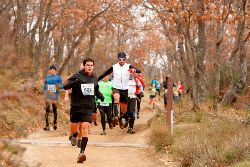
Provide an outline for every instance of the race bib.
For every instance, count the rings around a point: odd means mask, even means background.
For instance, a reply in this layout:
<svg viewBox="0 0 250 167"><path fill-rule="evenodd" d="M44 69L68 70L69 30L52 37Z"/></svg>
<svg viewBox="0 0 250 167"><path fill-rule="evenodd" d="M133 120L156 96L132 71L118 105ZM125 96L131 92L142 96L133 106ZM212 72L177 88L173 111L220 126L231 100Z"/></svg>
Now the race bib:
<svg viewBox="0 0 250 167"><path fill-rule="evenodd" d="M100 106L109 106L109 103L106 103L100 102Z"/></svg>
<svg viewBox="0 0 250 167"><path fill-rule="evenodd" d="M54 85L48 85L48 91L55 93L56 91L56 86Z"/></svg>
<svg viewBox="0 0 250 167"><path fill-rule="evenodd" d="M94 95L94 84L93 83L91 84L81 84L81 89L84 96L89 95Z"/></svg>

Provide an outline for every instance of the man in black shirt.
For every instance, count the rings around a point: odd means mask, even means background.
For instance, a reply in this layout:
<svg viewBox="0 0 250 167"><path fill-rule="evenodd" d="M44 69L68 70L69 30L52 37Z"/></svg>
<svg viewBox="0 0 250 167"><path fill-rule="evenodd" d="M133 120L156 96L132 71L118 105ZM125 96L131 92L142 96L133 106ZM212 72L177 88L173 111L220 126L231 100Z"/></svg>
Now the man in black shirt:
<svg viewBox="0 0 250 167"><path fill-rule="evenodd" d="M64 88L65 90L72 89L71 100L70 118L71 126L71 138L72 140L76 138L78 134L77 130L78 123L82 123L82 133L83 131L82 137L80 153L78 157L77 163L81 163L86 160L86 156L84 153L88 140L88 133L89 127L92 122L92 113L95 112L95 105L96 107L95 100L95 96L103 101L105 99L99 90L97 78L94 76L93 72L94 64L94 60L90 59L91 58L86 58L83 62L83 70L75 74L71 77L68 79L66 84L64 84Z"/></svg>

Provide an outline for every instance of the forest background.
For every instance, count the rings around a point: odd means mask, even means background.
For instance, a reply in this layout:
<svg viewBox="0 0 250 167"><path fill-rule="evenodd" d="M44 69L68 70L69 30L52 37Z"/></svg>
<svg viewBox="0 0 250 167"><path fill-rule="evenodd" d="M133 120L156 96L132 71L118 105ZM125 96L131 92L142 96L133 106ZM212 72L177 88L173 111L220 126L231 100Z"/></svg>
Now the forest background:
<svg viewBox="0 0 250 167"><path fill-rule="evenodd" d="M170 75L175 81L180 80L189 91L190 102L192 106L190 110L197 112L204 110L203 106L215 114L226 109L240 110L249 113L250 108L249 67L250 57L249 53L250 21L250 4L249 0L124 0L0 0L0 89L1 111L1 125L3 132L14 131L12 136L17 136L16 129L27 131L27 125L18 126L5 115L9 112L20 107L28 113L37 113L38 107L34 106L43 104L41 95L43 80L46 75L51 64L55 64L60 75L65 79L78 70L83 58L90 57L95 60L95 72L99 75L117 61L117 53L123 51L129 56L128 62L141 69L145 79L149 81L156 76L161 77L164 81L165 75ZM3 133L5 137L10 137L9 133Z"/></svg>

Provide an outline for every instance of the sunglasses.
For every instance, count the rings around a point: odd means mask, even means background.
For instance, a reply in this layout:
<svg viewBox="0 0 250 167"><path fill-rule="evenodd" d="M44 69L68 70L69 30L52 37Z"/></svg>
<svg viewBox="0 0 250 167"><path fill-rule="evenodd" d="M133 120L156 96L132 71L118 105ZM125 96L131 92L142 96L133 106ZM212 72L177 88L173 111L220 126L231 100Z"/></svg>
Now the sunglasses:
<svg viewBox="0 0 250 167"><path fill-rule="evenodd" d="M125 61L127 59L123 58L119 58L119 61Z"/></svg>

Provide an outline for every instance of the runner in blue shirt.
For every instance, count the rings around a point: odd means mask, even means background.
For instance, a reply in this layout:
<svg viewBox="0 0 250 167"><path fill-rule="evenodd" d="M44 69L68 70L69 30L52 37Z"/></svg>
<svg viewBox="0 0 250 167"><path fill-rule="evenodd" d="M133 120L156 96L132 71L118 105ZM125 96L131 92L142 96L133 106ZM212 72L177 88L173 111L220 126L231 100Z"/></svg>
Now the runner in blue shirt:
<svg viewBox="0 0 250 167"><path fill-rule="evenodd" d="M154 85L155 85L156 90L158 95L159 95L159 100L160 98L160 92L161 86L160 81L156 75L153 80L151 82L151 86Z"/></svg>
<svg viewBox="0 0 250 167"><path fill-rule="evenodd" d="M54 125L53 127L55 131L57 128L57 106L59 93L59 89L63 89L63 87L62 80L60 76L56 74L56 68L53 64L52 66L50 66L49 74L46 76L44 84L44 90L46 98L46 112L45 117L46 125L44 129L45 131L49 131L50 130L49 123L49 118L50 106L52 105L54 117L54 122L53 120Z"/></svg>
<svg viewBox="0 0 250 167"><path fill-rule="evenodd" d="M161 86L160 81L158 77L156 77L155 83L155 87L158 95L159 97L160 100L160 94Z"/></svg>

